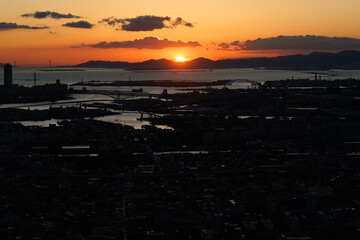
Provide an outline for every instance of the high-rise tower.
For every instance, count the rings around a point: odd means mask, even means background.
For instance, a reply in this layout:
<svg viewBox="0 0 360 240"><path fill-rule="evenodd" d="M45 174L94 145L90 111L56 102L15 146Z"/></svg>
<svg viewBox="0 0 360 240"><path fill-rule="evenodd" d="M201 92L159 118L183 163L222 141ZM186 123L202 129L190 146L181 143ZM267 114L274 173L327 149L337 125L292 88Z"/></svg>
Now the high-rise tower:
<svg viewBox="0 0 360 240"><path fill-rule="evenodd" d="M4 65L4 85L7 86L12 86L12 79L13 81L12 74L12 65L8 64Z"/></svg>

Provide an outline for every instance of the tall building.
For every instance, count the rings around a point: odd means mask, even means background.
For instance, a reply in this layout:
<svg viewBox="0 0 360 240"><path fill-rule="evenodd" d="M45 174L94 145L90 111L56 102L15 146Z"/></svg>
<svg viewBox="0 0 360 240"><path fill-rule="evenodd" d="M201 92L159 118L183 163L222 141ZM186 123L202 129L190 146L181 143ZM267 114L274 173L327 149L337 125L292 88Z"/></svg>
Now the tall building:
<svg viewBox="0 0 360 240"><path fill-rule="evenodd" d="M12 65L8 64L7 64L5 65L4 66L4 85L7 86L12 86Z"/></svg>

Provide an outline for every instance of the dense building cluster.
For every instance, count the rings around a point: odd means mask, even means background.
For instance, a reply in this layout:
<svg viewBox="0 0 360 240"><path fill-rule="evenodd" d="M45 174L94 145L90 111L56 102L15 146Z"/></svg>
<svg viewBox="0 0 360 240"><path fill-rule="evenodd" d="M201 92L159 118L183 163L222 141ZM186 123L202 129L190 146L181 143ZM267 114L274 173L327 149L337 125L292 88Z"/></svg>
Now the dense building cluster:
<svg viewBox="0 0 360 240"><path fill-rule="evenodd" d="M100 104L101 108L130 110L151 113L147 120L154 124L137 130L128 126L81 118L65 121L46 127L27 127L8 121L0 123L0 234L3 239L234 239L301 239L360 239L360 217L360 111L359 106L360 81L351 79L331 82L302 80L267 82L254 89L209 89L180 94L163 94L157 99L138 99L117 101L110 104ZM166 125L172 129L159 129L155 125Z"/></svg>

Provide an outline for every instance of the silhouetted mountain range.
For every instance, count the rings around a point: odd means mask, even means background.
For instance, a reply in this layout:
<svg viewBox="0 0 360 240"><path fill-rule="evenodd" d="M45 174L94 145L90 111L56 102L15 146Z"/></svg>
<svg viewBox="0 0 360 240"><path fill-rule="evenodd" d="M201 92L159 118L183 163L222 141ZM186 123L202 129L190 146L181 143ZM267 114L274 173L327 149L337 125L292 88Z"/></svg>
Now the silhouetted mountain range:
<svg viewBox="0 0 360 240"><path fill-rule="evenodd" d="M300 55L302 54L283 56L273 57L269 58L265 57L254 58L236 59L212 60L204 58L198 58L190 61L182 62L175 62L167 59L149 60L142 62L133 63L125 62L99 61L91 61L74 66L77 67L102 68L123 68L131 70L159 70L182 69L196 69L241 68L258 68L281 69L304 69L308 70L313 69L360 69L360 51L351 51L349 50L336 53L313 52L307 55Z"/></svg>

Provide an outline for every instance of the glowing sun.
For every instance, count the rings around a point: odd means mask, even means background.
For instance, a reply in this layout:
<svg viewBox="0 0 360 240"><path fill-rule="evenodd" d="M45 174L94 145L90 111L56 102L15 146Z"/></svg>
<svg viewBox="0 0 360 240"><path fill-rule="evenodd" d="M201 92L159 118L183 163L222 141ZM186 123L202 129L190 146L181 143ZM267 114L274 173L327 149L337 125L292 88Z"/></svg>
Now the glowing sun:
<svg viewBox="0 0 360 240"><path fill-rule="evenodd" d="M185 58L181 56L177 56L175 59L176 62L184 62L187 60Z"/></svg>

